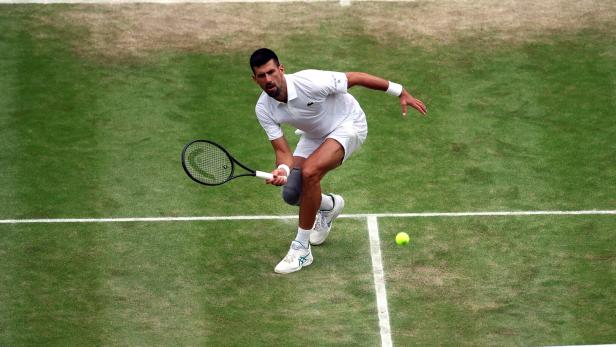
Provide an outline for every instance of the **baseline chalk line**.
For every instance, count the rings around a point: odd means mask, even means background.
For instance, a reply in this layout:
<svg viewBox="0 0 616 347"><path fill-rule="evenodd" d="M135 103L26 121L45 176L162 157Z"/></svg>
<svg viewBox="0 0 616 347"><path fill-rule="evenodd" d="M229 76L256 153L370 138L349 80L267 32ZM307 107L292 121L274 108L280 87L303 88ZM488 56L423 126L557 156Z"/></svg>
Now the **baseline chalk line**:
<svg viewBox="0 0 616 347"><path fill-rule="evenodd" d="M239 215L237 216L197 216L175 217L128 217L106 218L46 218L24 219L0 219L0 224L55 223L103 223L126 222L163 222L186 221L217 221L240 220L275 220L298 219L297 215ZM429 212L407 213L390 213L342 214L338 218L351 218L360 219L372 217L381 218L417 218L440 217L488 217L511 216L537 216L598 215L616 215L616 210L583 210L579 211L512 211L458 212Z"/></svg>

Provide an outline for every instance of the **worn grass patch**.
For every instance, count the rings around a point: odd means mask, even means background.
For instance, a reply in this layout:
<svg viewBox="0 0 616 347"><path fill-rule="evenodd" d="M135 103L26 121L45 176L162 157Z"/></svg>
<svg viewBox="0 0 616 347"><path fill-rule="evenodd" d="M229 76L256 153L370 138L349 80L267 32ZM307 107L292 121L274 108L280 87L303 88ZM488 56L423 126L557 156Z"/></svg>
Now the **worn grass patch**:
<svg viewBox="0 0 616 347"><path fill-rule="evenodd" d="M320 36L323 40L340 35L365 35L382 42L397 45L422 45L445 44L466 38L507 40L513 42L528 42L547 32L571 32L590 27L595 29L613 25L616 21L616 2L594 0L504 1L483 0L478 1L446 0L410 2L358 2L349 7L341 7L336 2L314 3L220 4L172 4L81 5L57 7L57 11L44 11L38 16L41 21L57 27L75 26L83 29L88 34L71 42L76 51L83 55L113 58L141 57L150 53L167 50L218 53L248 52L262 46L283 47L290 41L306 36Z"/></svg>

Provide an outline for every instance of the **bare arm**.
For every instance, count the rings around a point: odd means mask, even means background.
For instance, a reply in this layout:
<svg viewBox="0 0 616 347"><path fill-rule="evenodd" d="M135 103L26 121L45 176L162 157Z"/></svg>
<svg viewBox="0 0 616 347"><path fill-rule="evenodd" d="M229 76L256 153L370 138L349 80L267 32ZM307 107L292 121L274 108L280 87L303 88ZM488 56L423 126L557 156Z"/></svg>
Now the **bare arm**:
<svg viewBox="0 0 616 347"><path fill-rule="evenodd" d="M354 86L358 85L367 88L376 90L387 91L390 82L382 78L361 72L347 72L346 74L348 82L347 88L349 89ZM399 97L403 116L406 116L407 112L407 106L410 106L418 110L421 114L425 115L427 112L427 108L421 100L415 98L405 89L403 89Z"/></svg>
<svg viewBox="0 0 616 347"><path fill-rule="evenodd" d="M388 81L382 78L365 73L361 72L347 72L346 74L348 82L347 87L349 89L354 86L359 85L371 89L385 91L387 90L389 83Z"/></svg>
<svg viewBox="0 0 616 347"><path fill-rule="evenodd" d="M271 143L275 153L277 166L284 164L291 168L293 164L293 158L291 150L284 136L277 139L272 140ZM277 168L271 172L275 177L271 180L267 180L266 183L276 185L278 186L286 184L287 172L283 169Z"/></svg>

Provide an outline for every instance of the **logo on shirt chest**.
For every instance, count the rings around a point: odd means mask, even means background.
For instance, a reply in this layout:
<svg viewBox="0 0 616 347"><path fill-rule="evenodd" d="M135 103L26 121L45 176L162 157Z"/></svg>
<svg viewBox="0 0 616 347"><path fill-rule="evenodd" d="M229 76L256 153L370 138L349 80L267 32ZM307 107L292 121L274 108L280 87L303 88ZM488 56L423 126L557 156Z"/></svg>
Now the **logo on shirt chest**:
<svg viewBox="0 0 616 347"><path fill-rule="evenodd" d="M306 104L308 107L309 107L313 105L314 103L315 102L311 101Z"/></svg>

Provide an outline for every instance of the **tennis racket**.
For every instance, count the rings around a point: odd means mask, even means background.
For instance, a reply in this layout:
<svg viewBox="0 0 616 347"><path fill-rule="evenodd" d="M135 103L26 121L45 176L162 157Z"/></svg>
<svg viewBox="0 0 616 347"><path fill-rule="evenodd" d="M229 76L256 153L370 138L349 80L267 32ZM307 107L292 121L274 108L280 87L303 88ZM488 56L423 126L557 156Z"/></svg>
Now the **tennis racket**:
<svg viewBox="0 0 616 347"><path fill-rule="evenodd" d="M183 148L181 156L182 166L189 177L193 180L199 183L210 186L220 185L238 177L253 176L265 179L272 179L274 176L270 173L253 170L238 161L225 149L220 145L208 140L196 140L189 143ZM236 173L237 166L242 168L245 172Z"/></svg>

